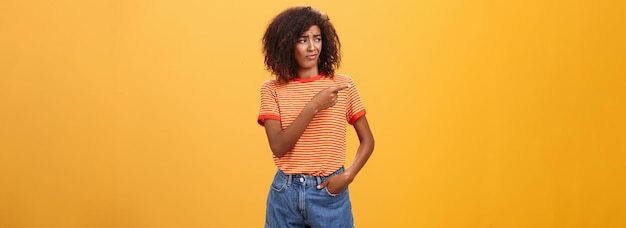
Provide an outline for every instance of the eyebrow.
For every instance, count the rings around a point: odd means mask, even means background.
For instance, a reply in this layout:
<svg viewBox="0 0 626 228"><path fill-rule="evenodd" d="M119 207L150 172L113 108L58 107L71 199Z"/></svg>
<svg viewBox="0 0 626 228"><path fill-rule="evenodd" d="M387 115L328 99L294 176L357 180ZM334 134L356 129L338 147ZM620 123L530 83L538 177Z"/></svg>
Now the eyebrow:
<svg viewBox="0 0 626 228"><path fill-rule="evenodd" d="M314 34L313 37L321 37L321 34ZM307 38L309 37L305 35L301 35L303 36L300 36L300 38Z"/></svg>

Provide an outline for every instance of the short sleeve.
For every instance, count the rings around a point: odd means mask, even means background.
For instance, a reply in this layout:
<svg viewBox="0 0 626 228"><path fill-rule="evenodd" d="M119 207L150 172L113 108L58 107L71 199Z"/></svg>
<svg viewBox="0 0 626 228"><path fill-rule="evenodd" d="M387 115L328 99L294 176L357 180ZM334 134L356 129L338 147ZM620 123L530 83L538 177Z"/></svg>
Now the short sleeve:
<svg viewBox="0 0 626 228"><path fill-rule="evenodd" d="M257 123L263 126L266 119L270 119L281 120L280 114L278 106L278 101L276 93L276 86L274 80L268 80L262 84L260 91L261 101L259 114L257 119Z"/></svg>
<svg viewBox="0 0 626 228"><path fill-rule="evenodd" d="M347 90L347 105L346 118L349 124L353 124L361 117L366 114L366 112L361 100L357 87L355 83L349 76L348 78L350 86Z"/></svg>

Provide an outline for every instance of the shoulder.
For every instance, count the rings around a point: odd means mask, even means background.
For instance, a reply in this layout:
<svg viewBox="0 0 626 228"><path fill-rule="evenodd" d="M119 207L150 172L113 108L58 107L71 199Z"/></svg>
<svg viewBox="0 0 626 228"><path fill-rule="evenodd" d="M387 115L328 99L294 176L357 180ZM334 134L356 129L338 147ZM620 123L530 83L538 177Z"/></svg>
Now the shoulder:
<svg viewBox="0 0 626 228"><path fill-rule="evenodd" d="M270 88L274 88L278 85L278 81L275 79L267 79L269 80L265 80L261 85L261 88L264 89Z"/></svg>
<svg viewBox="0 0 626 228"><path fill-rule="evenodd" d="M343 84L343 83L347 83L351 85L351 87L356 87L356 83L354 81L351 76L344 74L335 74L333 78L334 78L335 82Z"/></svg>
<svg viewBox="0 0 626 228"><path fill-rule="evenodd" d="M334 79L339 82L352 82L353 80L351 76L344 74L334 74Z"/></svg>

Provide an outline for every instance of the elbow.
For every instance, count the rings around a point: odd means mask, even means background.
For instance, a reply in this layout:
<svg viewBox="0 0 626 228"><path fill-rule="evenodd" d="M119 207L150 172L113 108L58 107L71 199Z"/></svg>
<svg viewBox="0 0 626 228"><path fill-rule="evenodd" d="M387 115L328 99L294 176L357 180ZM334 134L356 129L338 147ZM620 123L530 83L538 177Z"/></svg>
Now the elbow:
<svg viewBox="0 0 626 228"><path fill-rule="evenodd" d="M276 156L277 158L281 158L286 154L287 150L282 147L278 145L271 145L271 150L275 157Z"/></svg>
<svg viewBox="0 0 626 228"><path fill-rule="evenodd" d="M370 151L371 154L374 150L375 146L375 140L373 136L372 136L364 138L361 142L365 148L368 148L365 150Z"/></svg>
<svg viewBox="0 0 626 228"><path fill-rule="evenodd" d="M360 144L359 147L360 151L362 149L364 152L369 153L371 154L373 151L375 146L375 142L374 138L370 133L370 135L359 137Z"/></svg>
<svg viewBox="0 0 626 228"><path fill-rule="evenodd" d="M282 158L284 156L285 152L278 151L272 150L272 153L278 158Z"/></svg>

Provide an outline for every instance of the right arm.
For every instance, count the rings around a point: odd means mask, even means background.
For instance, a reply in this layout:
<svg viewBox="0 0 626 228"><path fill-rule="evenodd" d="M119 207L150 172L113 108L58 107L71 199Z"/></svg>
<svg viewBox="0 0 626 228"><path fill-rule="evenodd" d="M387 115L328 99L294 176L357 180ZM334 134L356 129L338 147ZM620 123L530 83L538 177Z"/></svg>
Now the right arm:
<svg viewBox="0 0 626 228"><path fill-rule="evenodd" d="M300 113L293 123L285 129L282 129L280 120L266 119L264 123L267 136L272 152L275 156L280 158L293 148L311 121L318 112L336 104L338 91L348 88L350 85L341 85L343 86L330 87L321 91L313 97Z"/></svg>

